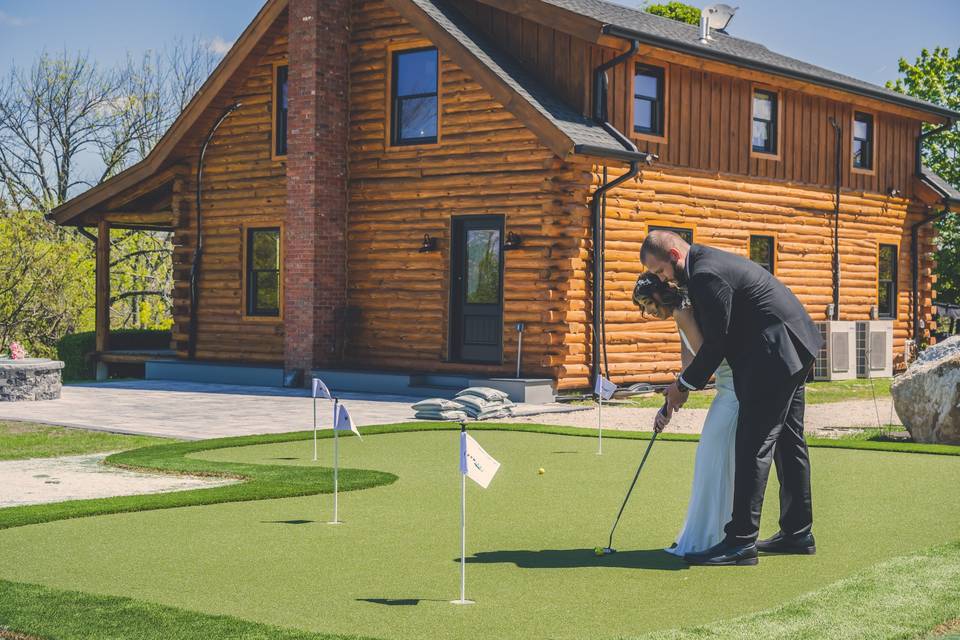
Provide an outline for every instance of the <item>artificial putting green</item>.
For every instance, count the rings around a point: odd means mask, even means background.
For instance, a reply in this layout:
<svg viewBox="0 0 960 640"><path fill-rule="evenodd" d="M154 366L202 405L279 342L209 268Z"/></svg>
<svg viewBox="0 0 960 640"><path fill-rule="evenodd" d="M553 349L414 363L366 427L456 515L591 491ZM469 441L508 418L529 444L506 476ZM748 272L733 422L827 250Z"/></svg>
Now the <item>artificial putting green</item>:
<svg viewBox="0 0 960 640"><path fill-rule="evenodd" d="M691 478L694 444L681 442L657 442L614 542L621 553L601 559L589 551L604 540L646 441L607 439L601 457L590 438L498 431L477 432L476 437L504 466L486 492L468 481L468 595L479 603L466 609L446 603L458 594L459 504L456 431L396 433L340 440L343 465L392 472L400 478L393 484L341 495L342 527L323 524L331 515L331 496L325 495L191 507L67 520L0 531L0 556L18 559L0 567L2 579L130 598L305 630L386 638L607 638L717 621L772 607L883 560L954 539L960 523L954 489L960 479L960 460L956 457L813 448L816 525L820 554L813 557L769 557L753 568L691 568L658 550L671 541L681 524ZM209 460L275 465L311 465L312 442L302 441L213 450L195 456ZM776 530L776 481L771 482L763 533ZM329 460L333 442L321 440L321 464Z"/></svg>

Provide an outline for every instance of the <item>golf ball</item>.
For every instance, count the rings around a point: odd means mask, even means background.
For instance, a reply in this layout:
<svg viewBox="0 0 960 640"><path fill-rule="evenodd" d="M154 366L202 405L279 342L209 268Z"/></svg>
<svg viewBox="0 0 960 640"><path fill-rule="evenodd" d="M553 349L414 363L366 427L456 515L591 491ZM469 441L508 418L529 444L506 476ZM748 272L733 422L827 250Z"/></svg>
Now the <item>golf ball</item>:
<svg viewBox="0 0 960 640"><path fill-rule="evenodd" d="M595 556L602 556L604 555L604 551L602 547L595 547L594 552Z"/></svg>
<svg viewBox="0 0 960 640"><path fill-rule="evenodd" d="M545 469L541 467L541 468L538 469L538 473L539 475L543 475L545 473Z"/></svg>

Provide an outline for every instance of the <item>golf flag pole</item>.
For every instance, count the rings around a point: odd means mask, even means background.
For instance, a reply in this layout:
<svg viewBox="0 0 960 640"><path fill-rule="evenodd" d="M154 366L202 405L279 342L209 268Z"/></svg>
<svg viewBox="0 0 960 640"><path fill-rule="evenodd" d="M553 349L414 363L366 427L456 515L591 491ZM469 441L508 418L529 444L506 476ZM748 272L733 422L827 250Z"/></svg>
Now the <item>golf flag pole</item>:
<svg viewBox="0 0 960 640"><path fill-rule="evenodd" d="M317 447L317 424L316 401L318 397L331 399L332 397L328 388L319 378L312 378L312 385L313 413L313 461L316 462L318 458Z"/></svg>
<svg viewBox="0 0 960 640"><path fill-rule="evenodd" d="M463 471L461 474L461 577L460 598L457 604L469 604L473 602L465 599L465 532L466 528L465 524L466 516L466 480L467 474ZM464 462L466 454L466 424L461 422L461 456Z"/></svg>
<svg viewBox="0 0 960 640"><path fill-rule="evenodd" d="M603 400L612 398L617 389L617 385L603 376L604 375L598 373L596 378L594 391L597 396L598 404L597 420L598 436L598 455L602 455L602 408Z"/></svg>
<svg viewBox="0 0 960 640"><path fill-rule="evenodd" d="M338 435L337 422L339 402L337 398L334 398L334 490L333 494L334 504L333 520L328 524L341 524L338 517Z"/></svg>

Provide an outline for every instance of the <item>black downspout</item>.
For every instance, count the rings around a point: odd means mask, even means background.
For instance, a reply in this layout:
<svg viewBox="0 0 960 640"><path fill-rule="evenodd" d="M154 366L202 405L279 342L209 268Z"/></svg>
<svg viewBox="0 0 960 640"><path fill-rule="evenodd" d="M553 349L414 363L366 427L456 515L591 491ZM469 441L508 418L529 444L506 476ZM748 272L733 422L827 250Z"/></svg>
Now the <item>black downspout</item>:
<svg viewBox="0 0 960 640"><path fill-rule="evenodd" d="M911 253L912 299L912 323L914 344L919 348L921 333L919 323L919 229L945 215L949 210L945 210L937 214L930 214L911 226ZM922 146L925 139L949 129L954 125L954 121L950 120L945 124L918 135L915 152L915 174L917 178L921 177L923 172L922 153Z"/></svg>
<svg viewBox="0 0 960 640"><path fill-rule="evenodd" d="M842 128L837 122L831 115L830 122L835 132L835 191L833 237L832 277L833 297L833 311L831 319L835 321L839 320L840 280L839 245L839 226L842 168Z"/></svg>
<svg viewBox="0 0 960 640"><path fill-rule="evenodd" d="M216 131L229 115L241 107L242 103L238 102L227 108L211 128L201 147L198 161L196 193L196 236L195 249L192 260L189 285L190 305L190 313L188 335L188 356L192 361L196 356L196 341L198 318L199 293L198 287L203 251L202 216L201 200L202 196L202 183L205 153L208 145Z"/></svg>
<svg viewBox="0 0 960 640"><path fill-rule="evenodd" d="M594 383L601 371L600 356L603 351L605 363L606 346L601 337L605 330L603 320L604 315L603 282L603 251L605 207L605 193L639 174L639 161L632 160L628 171L611 182L604 181L595 191L591 200L591 206L593 249L593 341L591 371L591 378ZM593 118L602 128L630 151L639 152L634 144L607 121L607 84L606 71L611 68L633 57L638 49L638 42L630 39L630 47L627 51L600 65L594 70ZM609 368L605 370L609 378Z"/></svg>

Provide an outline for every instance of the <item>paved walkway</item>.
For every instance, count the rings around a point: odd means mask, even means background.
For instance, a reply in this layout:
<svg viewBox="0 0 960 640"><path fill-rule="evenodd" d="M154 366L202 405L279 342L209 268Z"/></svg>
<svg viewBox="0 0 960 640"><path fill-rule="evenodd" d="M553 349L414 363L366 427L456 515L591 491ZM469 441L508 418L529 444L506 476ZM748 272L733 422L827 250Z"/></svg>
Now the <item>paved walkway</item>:
<svg viewBox="0 0 960 640"><path fill-rule="evenodd" d="M136 380L63 386L61 399L49 401L0 403L0 418L128 433L187 439L204 439L230 436L298 431L313 429L312 400L306 390L277 388ZM406 396L341 393L341 398L358 426L414 421L411 405L421 399ZM567 405L533 405L521 404L516 407L521 413L567 412L583 409ZM332 401L317 400L318 428L329 428L332 417Z"/></svg>
<svg viewBox="0 0 960 640"><path fill-rule="evenodd" d="M805 413L805 432L811 435L833 436L878 426L878 411L881 424L902 424L893 407L892 398L888 397L878 399L876 406L872 400L856 400L823 404L808 404ZM633 408L604 405L602 418L604 429L651 431L657 409ZM596 428L597 412L595 405L587 412L559 415L547 415L506 419L501 422L535 423ZM667 429L671 433L700 433L707 414L707 409L683 409L675 415Z"/></svg>
<svg viewBox="0 0 960 640"><path fill-rule="evenodd" d="M9 461L0 462L0 507L6 507L125 495L157 493L220 486L237 482L233 480L202 478L190 476L142 473L99 464L109 453Z"/></svg>

